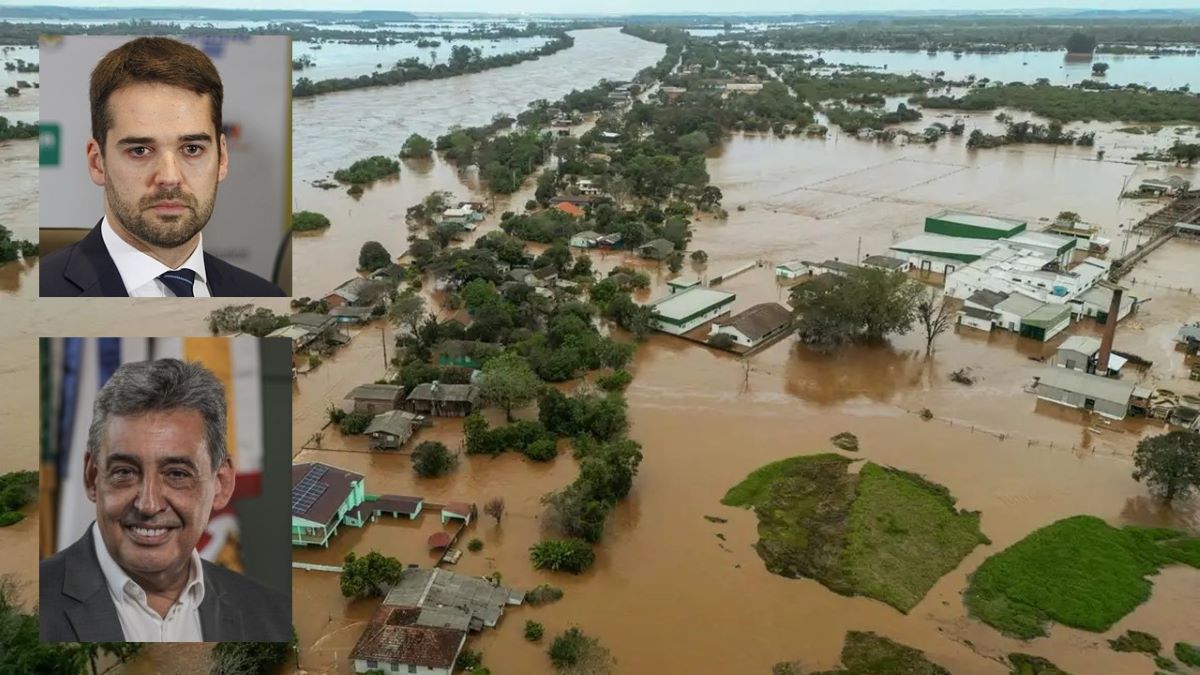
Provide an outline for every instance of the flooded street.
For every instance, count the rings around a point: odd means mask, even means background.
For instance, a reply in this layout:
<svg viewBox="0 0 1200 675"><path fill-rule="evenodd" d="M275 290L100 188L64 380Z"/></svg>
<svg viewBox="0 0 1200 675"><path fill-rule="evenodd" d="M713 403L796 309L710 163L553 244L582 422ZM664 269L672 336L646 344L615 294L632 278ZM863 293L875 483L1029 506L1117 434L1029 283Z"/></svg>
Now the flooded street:
<svg viewBox="0 0 1200 675"><path fill-rule="evenodd" d="M1179 610L1199 603L1200 570L1169 568L1156 578L1151 600L1103 635L1055 627L1047 638L1022 644L967 616L961 597L969 575L984 559L1059 518L1090 513L1112 522L1176 527L1200 533L1200 506L1164 510L1130 474L1137 439L1163 430L1145 421L1097 424L1021 391L1056 348L1005 333L947 332L927 360L918 331L880 346L859 346L820 356L785 339L745 360L665 335L654 335L638 348L629 393L630 437L643 445L644 458L631 495L612 512L594 567L579 577L533 570L527 549L544 536L540 498L574 481L579 467L568 451L541 465L512 452L495 458L461 456L458 470L440 479L417 479L407 454L367 452L365 440L324 428L328 410L355 386L381 378L394 348L392 330L377 323L352 330L352 343L294 382L294 462L321 461L366 475L366 492L421 496L431 503L504 497L508 511L499 525L484 515L463 534L486 545L452 568L468 574L502 573L504 584L526 589L545 582L564 588L565 598L548 606L510 608L498 626L468 640L495 673L547 673L549 639L572 624L599 638L617 659L619 673L767 673L774 662L800 660L807 671L833 667L846 630L872 630L919 649L953 673L1008 673L997 660L1013 650L1038 654L1075 673L1145 674L1146 657L1111 652L1104 641L1127 628L1151 631L1167 644L1200 636L1200 613ZM737 294L734 311L787 297L773 276L773 265L788 260L856 259L921 231L924 216L946 207L1020 218L1036 230L1060 211L1073 210L1111 239L1162 203L1117 199L1125 184L1172 172L1199 182L1195 169L1156 169L1123 160L1166 137L1129 136L1106 124L1096 142L1120 150L1097 162L1094 149L1027 145L970 153L961 137L908 147L862 142L835 133L827 140L736 135L712 153L707 166L730 217L695 221L690 249L708 252L707 267L683 272L710 277L758 260L763 263L721 285ZM440 160L404 163L399 178L374 184L360 199L311 187L311 181L366 155L395 153L410 132L434 137L453 124L473 125L608 78L627 78L661 57L664 48L607 29L575 32L576 47L536 61L457 78L327 95L294 103L295 208L321 211L334 223L328 231L294 238L295 294L318 297L353 275L360 245L377 239L396 256L408 245L404 211L434 189L484 199L471 177ZM961 508L982 511L981 529L993 542L972 552L906 616L877 601L839 596L814 581L785 579L768 573L752 547L757 538L754 513L720 505L724 492L762 464L790 456L830 450L829 437L845 430L859 436L861 458L919 473L949 488ZM0 421L14 442L0 457L0 472L37 466L36 335L207 334L206 315L229 300L196 300L185 311L148 299L119 306L53 299L34 304L36 267L0 269L0 302L10 314L0 355ZM1200 244L1173 240L1127 276L1134 296L1153 299L1119 327L1115 346L1155 361L1150 374L1125 376L1148 385L1195 391L1172 341L1181 321L1200 316ZM334 573L293 570L294 614L306 673L350 673L350 651L379 600L345 601ZM423 543L441 525L433 509L413 523L385 517L363 529L343 527L328 549L295 549L297 561L338 565L348 551L379 550L409 565L433 562ZM0 148L0 220L36 234L33 143ZM36 518L0 531L4 570L34 575ZM414 437L460 448L461 419L438 419ZM530 185L495 203L480 232L493 230L503 209L518 210L533 190ZM651 289L636 296L639 303L666 293L666 269L636 262L651 275ZM532 645L520 633L526 618L544 623L547 639ZM623 253L592 253L598 271L631 261ZM978 381L969 387L949 381L948 373L968 366ZM153 651L136 672L156 672L168 657ZM990 113L965 116L981 129L997 127ZM182 671L201 666L207 654L198 650ZM1099 327L1085 321L1071 333L1099 334ZM286 299L257 303L283 313ZM927 423L914 414L924 407L935 415Z"/></svg>

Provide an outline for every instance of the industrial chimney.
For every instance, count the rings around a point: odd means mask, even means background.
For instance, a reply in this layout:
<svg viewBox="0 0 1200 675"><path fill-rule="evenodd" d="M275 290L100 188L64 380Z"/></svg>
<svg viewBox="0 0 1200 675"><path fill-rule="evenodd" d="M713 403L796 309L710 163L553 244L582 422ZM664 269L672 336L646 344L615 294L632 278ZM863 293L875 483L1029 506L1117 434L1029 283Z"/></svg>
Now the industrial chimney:
<svg viewBox="0 0 1200 675"><path fill-rule="evenodd" d="M1108 286L1112 292L1112 298L1106 320L1099 353L1096 371L1096 375L1109 376L1108 368L1120 311L1123 289L1117 285Z"/></svg>

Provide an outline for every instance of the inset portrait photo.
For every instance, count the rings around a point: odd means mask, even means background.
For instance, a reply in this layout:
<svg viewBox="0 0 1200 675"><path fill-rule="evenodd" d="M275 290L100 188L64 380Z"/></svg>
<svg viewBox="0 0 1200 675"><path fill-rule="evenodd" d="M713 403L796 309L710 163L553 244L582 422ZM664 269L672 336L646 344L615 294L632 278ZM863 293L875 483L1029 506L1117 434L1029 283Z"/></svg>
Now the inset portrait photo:
<svg viewBox="0 0 1200 675"><path fill-rule="evenodd" d="M257 297L290 295L290 39L285 36L139 37L69 35L43 37L40 46L40 297Z"/></svg>
<svg viewBox="0 0 1200 675"><path fill-rule="evenodd" d="M48 642L289 642L292 634L291 567L288 503L291 427L290 344L287 339L229 338L46 338L41 341L43 464L39 504L41 525L38 604L41 640Z"/></svg>

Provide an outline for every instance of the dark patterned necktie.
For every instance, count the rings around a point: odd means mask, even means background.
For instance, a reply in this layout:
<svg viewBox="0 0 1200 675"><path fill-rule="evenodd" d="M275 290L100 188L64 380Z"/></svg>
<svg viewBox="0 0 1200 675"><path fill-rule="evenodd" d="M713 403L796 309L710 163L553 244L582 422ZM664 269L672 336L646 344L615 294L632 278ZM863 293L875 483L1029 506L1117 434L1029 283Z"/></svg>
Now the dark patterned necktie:
<svg viewBox="0 0 1200 675"><path fill-rule="evenodd" d="M195 273L192 269L186 269L173 270L165 272L158 277L176 297L194 297L193 286L195 277Z"/></svg>

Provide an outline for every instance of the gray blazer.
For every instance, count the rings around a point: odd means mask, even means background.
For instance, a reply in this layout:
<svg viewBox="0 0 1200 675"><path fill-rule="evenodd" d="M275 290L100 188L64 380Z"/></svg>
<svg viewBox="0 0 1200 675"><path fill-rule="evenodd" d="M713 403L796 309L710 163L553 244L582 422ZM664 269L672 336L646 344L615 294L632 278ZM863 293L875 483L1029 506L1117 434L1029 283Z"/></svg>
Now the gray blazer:
<svg viewBox="0 0 1200 675"><path fill-rule="evenodd" d="M39 598L40 637L42 641L61 642L125 642L118 614L97 558L90 527L85 535L69 547L40 563ZM245 577L203 560L205 594L199 610L203 638L205 642L253 641L258 642L291 642L291 598Z"/></svg>

